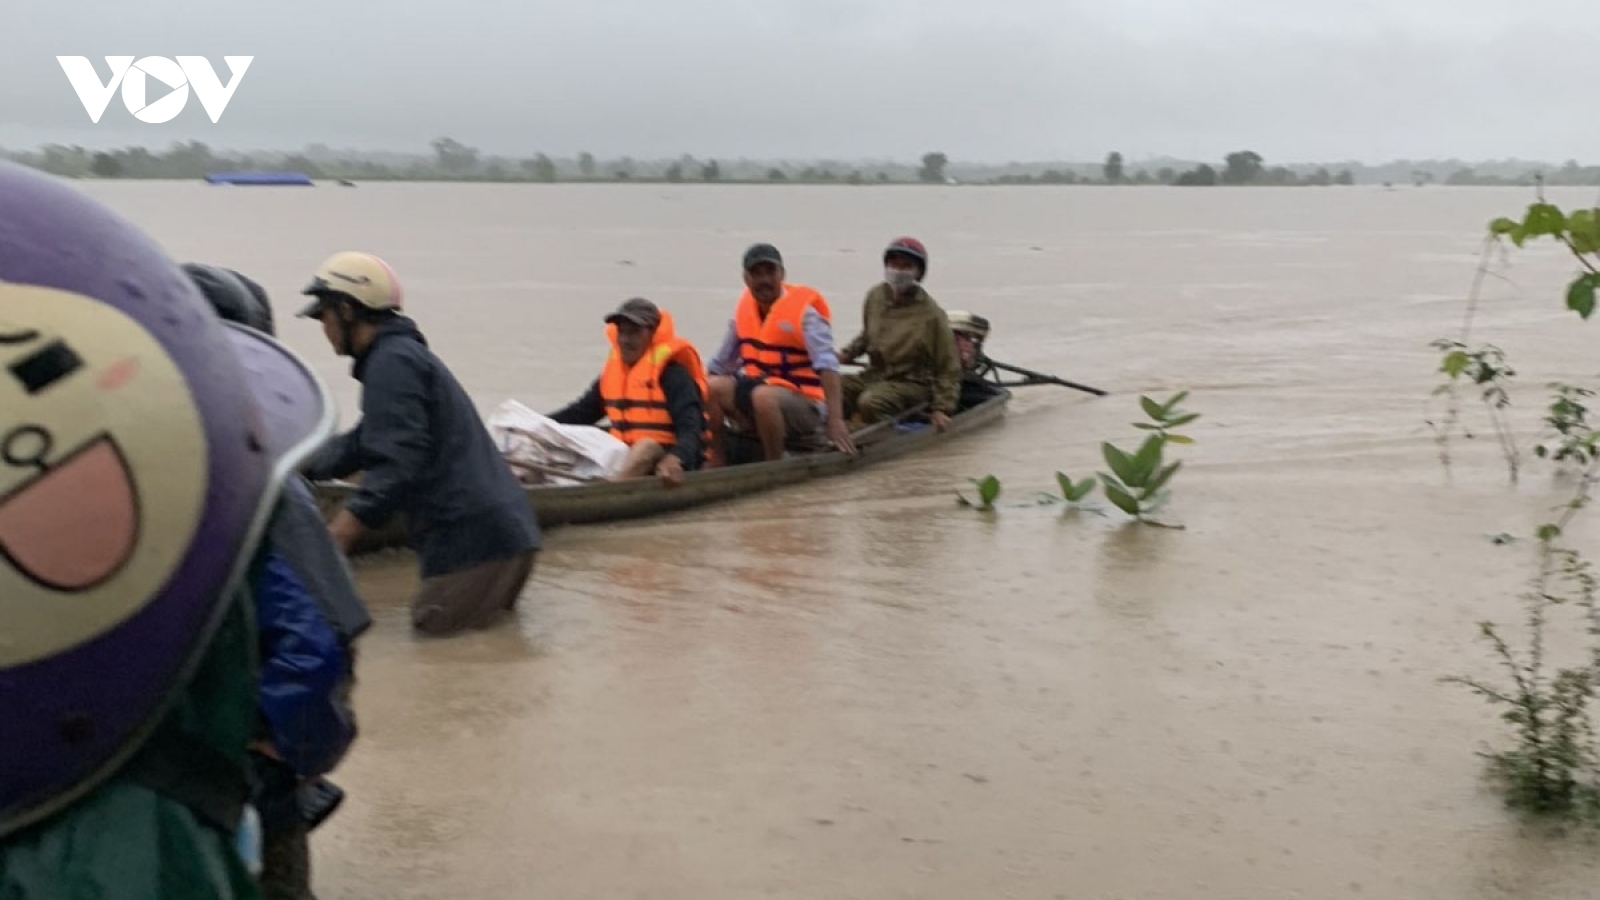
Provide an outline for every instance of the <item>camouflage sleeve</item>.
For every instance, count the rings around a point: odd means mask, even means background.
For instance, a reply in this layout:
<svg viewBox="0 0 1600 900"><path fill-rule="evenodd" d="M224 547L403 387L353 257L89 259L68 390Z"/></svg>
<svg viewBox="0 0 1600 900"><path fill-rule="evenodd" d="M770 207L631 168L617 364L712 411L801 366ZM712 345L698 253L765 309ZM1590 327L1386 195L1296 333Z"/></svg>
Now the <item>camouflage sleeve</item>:
<svg viewBox="0 0 1600 900"><path fill-rule="evenodd" d="M862 328L859 334L840 350L839 354L840 360L854 360L868 351L868 327L870 303L872 295L870 290L863 301L862 316Z"/></svg>
<svg viewBox="0 0 1600 900"><path fill-rule="evenodd" d="M932 342L935 377L932 400L933 409L952 415L957 411L959 404L961 374L961 363L947 315L941 309L934 318Z"/></svg>

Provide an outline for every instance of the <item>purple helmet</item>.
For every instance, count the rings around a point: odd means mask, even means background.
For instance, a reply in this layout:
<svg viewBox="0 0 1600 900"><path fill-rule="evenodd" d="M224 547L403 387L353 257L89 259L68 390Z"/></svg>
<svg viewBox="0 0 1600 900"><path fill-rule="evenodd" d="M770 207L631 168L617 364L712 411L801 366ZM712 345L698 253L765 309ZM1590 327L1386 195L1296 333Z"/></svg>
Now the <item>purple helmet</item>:
<svg viewBox="0 0 1600 900"><path fill-rule="evenodd" d="M293 354L264 334L222 323L183 271L135 226L56 178L0 160L0 460L0 817L0 837L57 811L100 783L141 747L207 647L260 539L283 479L333 430L333 408L323 383Z"/></svg>

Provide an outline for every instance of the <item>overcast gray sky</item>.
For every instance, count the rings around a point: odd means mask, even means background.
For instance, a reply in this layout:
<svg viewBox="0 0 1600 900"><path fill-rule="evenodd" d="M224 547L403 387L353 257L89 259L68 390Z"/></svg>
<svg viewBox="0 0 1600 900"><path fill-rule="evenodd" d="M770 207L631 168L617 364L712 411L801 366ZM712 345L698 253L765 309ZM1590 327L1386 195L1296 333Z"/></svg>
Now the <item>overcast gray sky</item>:
<svg viewBox="0 0 1600 900"><path fill-rule="evenodd" d="M957 160L1100 159L1107 151L1210 159L1247 146L1274 162L1441 157L1600 158L1600 11L1591 0L906 0L391 0L296 0L243 4L174 0L6 0L0 32L0 146L30 147L46 141L160 146L191 137L225 148L331 146L426 151L428 139L445 134L489 152L655 156L907 158L938 148ZM116 96L98 125L91 124L55 56L88 55L105 78L105 55L205 55L225 80L224 54L256 56L220 123L210 123L197 98L170 124L141 124Z"/></svg>

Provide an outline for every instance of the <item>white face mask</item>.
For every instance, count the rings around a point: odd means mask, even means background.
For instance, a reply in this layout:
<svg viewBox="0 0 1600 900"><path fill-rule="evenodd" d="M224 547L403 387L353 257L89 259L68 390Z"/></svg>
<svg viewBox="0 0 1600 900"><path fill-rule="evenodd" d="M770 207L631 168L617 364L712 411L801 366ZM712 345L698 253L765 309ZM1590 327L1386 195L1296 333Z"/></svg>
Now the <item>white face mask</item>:
<svg viewBox="0 0 1600 900"><path fill-rule="evenodd" d="M913 269L898 269L886 266L883 280L892 287L899 289L904 289L916 283L918 273Z"/></svg>

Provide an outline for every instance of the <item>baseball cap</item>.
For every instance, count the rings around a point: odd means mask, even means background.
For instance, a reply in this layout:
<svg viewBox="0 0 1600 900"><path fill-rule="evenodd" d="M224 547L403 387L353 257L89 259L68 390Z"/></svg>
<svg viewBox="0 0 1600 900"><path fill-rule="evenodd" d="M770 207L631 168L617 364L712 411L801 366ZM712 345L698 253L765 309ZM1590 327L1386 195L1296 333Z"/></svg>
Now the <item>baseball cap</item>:
<svg viewBox="0 0 1600 900"><path fill-rule="evenodd" d="M626 320L645 328L654 328L660 323L661 315L657 305L647 299L635 297L626 301L606 317L605 322L612 325L620 320Z"/></svg>
<svg viewBox="0 0 1600 900"><path fill-rule="evenodd" d="M780 267L784 264L781 255L776 247L768 243L757 243L748 248L744 255L743 262L744 269L748 270L761 262L770 262Z"/></svg>

